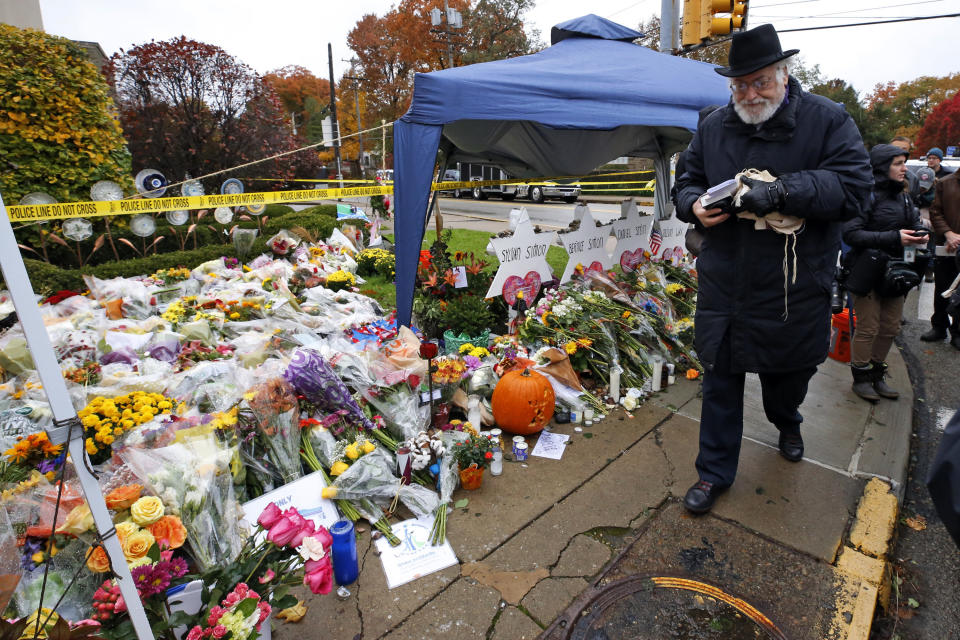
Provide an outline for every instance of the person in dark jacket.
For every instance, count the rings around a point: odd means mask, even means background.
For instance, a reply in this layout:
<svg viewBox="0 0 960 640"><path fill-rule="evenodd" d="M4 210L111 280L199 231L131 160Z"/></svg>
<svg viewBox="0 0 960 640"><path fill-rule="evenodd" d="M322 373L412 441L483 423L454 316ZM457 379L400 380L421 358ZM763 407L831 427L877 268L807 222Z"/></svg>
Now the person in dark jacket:
<svg viewBox="0 0 960 640"><path fill-rule="evenodd" d="M882 250L892 259L903 259L905 246L926 246L928 238L921 216L908 194L908 186L905 181L907 152L891 144L878 144L869 153L874 172L875 185L873 207L844 224L843 238L855 254L849 258L854 261L866 249L872 248ZM904 296L887 297L881 296L875 288L865 295L854 295L854 307L857 323L852 343L851 364L853 379L853 391L863 399L873 402L879 401L881 397L897 399L900 395L885 382L886 365L885 360L894 339L900 330Z"/></svg>
<svg viewBox="0 0 960 640"><path fill-rule="evenodd" d="M934 200L930 210L930 218L935 238L935 243L944 247L948 255L935 256L934 261L934 273L935 277L933 313L930 319L931 329L919 338L928 342L942 342L949 334L951 345L960 351L960 317L948 313L949 301L942 297L942 293L948 290L960 271L957 258L960 247L960 173L954 172L935 182L934 189Z"/></svg>
<svg viewBox="0 0 960 640"><path fill-rule="evenodd" d="M868 204L872 181L870 164L856 125L840 104L803 91L796 79L789 76L786 60L798 50L782 51L776 30L768 24L733 36L728 67L715 70L730 79L732 101L703 119L684 155L686 171L679 177L676 202L679 219L704 227L704 244L698 260L699 290L695 321L696 351L705 368L700 429L700 448L696 463L700 480L687 491L683 504L690 512L703 513L712 507L717 496L733 483L737 469L743 426L743 394L746 371L760 373L765 414L780 432L779 450L786 459L797 462L803 455L799 408L816 367L827 357L830 325L830 295L840 243L841 222L859 214ZM708 189L734 177L746 169L768 171L773 182L743 180L750 188L736 209L704 208L699 201ZM803 226L791 236L756 228L772 214L794 216ZM752 221L737 215L740 208L761 219Z"/></svg>

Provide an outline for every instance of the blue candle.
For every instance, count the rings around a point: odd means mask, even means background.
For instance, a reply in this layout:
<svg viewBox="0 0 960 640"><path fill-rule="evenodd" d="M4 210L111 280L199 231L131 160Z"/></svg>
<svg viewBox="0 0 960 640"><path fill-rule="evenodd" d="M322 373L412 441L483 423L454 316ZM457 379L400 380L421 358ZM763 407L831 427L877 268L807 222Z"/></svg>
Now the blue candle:
<svg viewBox="0 0 960 640"><path fill-rule="evenodd" d="M331 553L335 580L340 586L352 584L358 578L358 562L355 531L353 523L349 520L343 519L334 523L329 530L333 540L331 548Z"/></svg>

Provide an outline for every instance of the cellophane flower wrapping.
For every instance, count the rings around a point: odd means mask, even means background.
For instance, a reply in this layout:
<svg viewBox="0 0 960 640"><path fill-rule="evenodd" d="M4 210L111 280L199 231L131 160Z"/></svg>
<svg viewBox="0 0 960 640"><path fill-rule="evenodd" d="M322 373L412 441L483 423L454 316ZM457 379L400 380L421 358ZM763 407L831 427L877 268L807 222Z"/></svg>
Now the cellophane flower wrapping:
<svg viewBox="0 0 960 640"><path fill-rule="evenodd" d="M266 450L269 461L284 485L302 476L299 451L300 447L300 423L297 397L293 387L283 377L275 377L253 387L245 396L249 408L254 418L260 441Z"/></svg>
<svg viewBox="0 0 960 640"><path fill-rule="evenodd" d="M326 360L316 351L301 348L295 350L284 375L287 380L299 394L303 395L306 401L327 413L333 413L342 409L349 413L344 418L356 427L366 430L371 430L375 427L364 414L346 386Z"/></svg>
<svg viewBox="0 0 960 640"><path fill-rule="evenodd" d="M185 439L169 446L153 449L126 448L120 455L143 483L157 496L161 498L168 513L179 516L188 533L188 543L191 553L201 570L232 562L240 552L246 534L239 524L244 512L235 497L230 465L235 455L235 448L221 446L213 435Z"/></svg>
<svg viewBox="0 0 960 640"><path fill-rule="evenodd" d="M238 402L255 381L252 373L231 360L201 362L187 370L171 386L171 395L189 406L196 407L204 413L213 413L227 410Z"/></svg>
<svg viewBox="0 0 960 640"><path fill-rule="evenodd" d="M453 493L459 482L459 471L457 463L452 453L456 443L469 441L470 433L463 431L449 430L442 433L442 437L446 453L441 457L438 478L439 504L446 505L451 502Z"/></svg>
<svg viewBox="0 0 960 640"><path fill-rule="evenodd" d="M344 343L345 350L334 357L334 364L340 377L358 391L362 396L385 420L387 428L397 440L411 440L429 424L429 407L420 405L418 389L411 386L411 382L418 382L423 379L417 374L394 368L386 356L378 351L368 350L361 352L352 352Z"/></svg>

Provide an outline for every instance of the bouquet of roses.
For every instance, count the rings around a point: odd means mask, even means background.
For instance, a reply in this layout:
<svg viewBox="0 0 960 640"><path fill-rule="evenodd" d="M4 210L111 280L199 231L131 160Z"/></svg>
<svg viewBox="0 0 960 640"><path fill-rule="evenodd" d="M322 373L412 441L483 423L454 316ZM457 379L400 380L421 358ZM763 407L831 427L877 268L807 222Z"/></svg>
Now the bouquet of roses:
<svg viewBox="0 0 960 640"><path fill-rule="evenodd" d="M283 378L277 377L255 386L244 395L249 413L244 412L248 421L252 420L257 430L259 442L267 453L267 458L281 480L282 485L301 477L299 411L297 398L292 386Z"/></svg>
<svg viewBox="0 0 960 640"><path fill-rule="evenodd" d="M200 568L205 569L232 561L241 550L243 535L239 527L241 508L235 498L230 466L235 454L235 449L221 447L212 434L203 437L187 438L166 447L149 450L129 448L123 450L120 455L133 471L160 499L167 512L180 517L187 532L190 551Z"/></svg>
<svg viewBox="0 0 960 640"><path fill-rule="evenodd" d="M228 637L232 640L248 640L254 638L260 630L261 625L271 613L271 606L261 599L259 595L244 583L239 583L219 604L212 607L206 620L206 626L196 625L187 633L186 640L196 640Z"/></svg>

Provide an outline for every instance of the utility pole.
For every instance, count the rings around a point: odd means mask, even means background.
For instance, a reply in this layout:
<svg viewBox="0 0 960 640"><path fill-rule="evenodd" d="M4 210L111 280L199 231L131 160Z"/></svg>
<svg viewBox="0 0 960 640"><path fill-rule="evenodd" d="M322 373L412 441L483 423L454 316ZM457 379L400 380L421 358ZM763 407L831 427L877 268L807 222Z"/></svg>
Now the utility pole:
<svg viewBox="0 0 960 640"><path fill-rule="evenodd" d="M659 51L674 55L680 49L679 34L679 4L681 0L661 0L661 18Z"/></svg>
<svg viewBox="0 0 960 640"><path fill-rule="evenodd" d="M438 8L431 9L431 25L436 28L430 30L433 33L444 33L447 46L448 68L454 68L453 43L452 37L455 33L455 30L462 28L462 15L458 10L449 8L448 0L444 0L444 8L443 12ZM440 27L446 23L446 29Z"/></svg>
<svg viewBox="0 0 960 640"><path fill-rule="evenodd" d="M340 182L340 187L343 188L343 177L342 173L339 136L340 137L337 115L333 63L332 58L332 44L328 43L329 80L330 86L331 112L333 124L334 150L337 167L337 177Z"/></svg>
<svg viewBox="0 0 960 640"><path fill-rule="evenodd" d="M381 150L381 168L386 171L386 134L385 119L382 119L381 122L382 143Z"/></svg>
<svg viewBox="0 0 960 640"><path fill-rule="evenodd" d="M296 119L296 112L291 112L292 132L293 136L297 136Z"/></svg>

